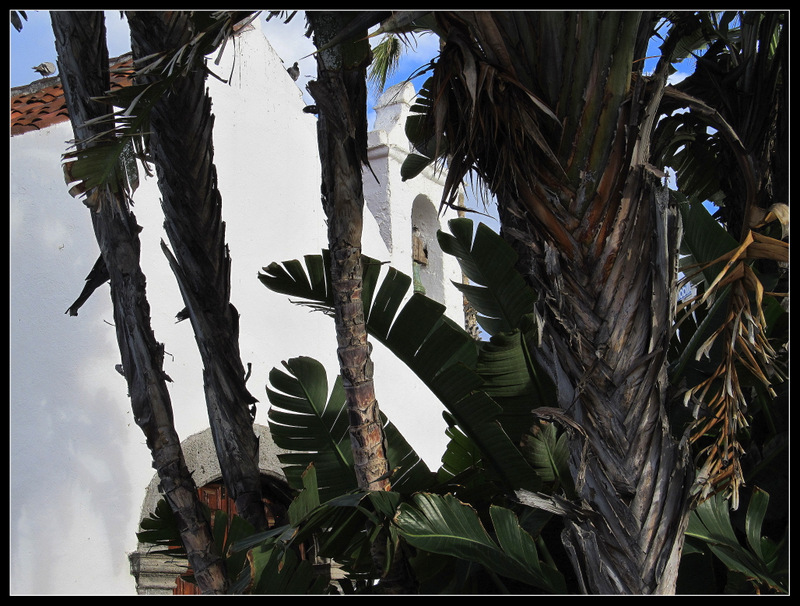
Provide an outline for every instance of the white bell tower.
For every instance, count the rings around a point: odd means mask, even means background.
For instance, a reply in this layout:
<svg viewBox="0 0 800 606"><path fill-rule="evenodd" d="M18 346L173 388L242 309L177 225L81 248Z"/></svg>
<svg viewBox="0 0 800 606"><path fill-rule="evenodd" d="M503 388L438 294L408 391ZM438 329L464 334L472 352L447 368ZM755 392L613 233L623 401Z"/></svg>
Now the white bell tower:
<svg viewBox="0 0 800 606"><path fill-rule="evenodd" d="M368 138L368 157L372 171L364 170L364 194L367 207L377 223L381 239L389 254L391 265L414 278L414 289L444 304L450 317L463 326L464 314L462 294L450 283L462 281L460 267L455 259L443 253L438 244L436 233L438 229L446 229L447 220L456 216L455 212L449 209L440 214L438 210L444 186L444 177L429 167L412 179L405 181L401 177L400 168L410 150L410 144L405 132L405 122L416 94L412 82L403 82L388 89L379 99L375 107L375 125Z"/></svg>

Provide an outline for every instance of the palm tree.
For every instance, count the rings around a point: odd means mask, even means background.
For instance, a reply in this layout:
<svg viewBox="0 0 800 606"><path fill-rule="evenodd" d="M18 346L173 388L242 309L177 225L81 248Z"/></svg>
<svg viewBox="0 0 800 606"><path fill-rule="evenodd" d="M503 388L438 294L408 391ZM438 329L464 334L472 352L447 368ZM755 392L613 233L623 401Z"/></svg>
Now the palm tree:
<svg viewBox="0 0 800 606"><path fill-rule="evenodd" d="M174 428L171 404L166 384L169 379L163 371L163 346L156 341L150 325L150 314L145 291L145 278L139 264L139 228L129 207L125 186L116 183L86 190L86 200L101 253L101 259L111 283L111 293L118 342L135 420L145 434L165 496L176 516L188 557L200 587L206 593L222 593L227 583L223 562L214 549L210 529L201 508L194 483L183 458L179 438ZM104 17L102 12L55 12L51 13L61 77L78 152L88 149L104 136L104 128L95 120L108 114L108 107L96 100L110 89Z"/></svg>
<svg viewBox="0 0 800 606"><path fill-rule="evenodd" d="M666 96L674 107L680 94L665 86L671 60L698 36L698 17L691 13L671 14L672 31L661 48L663 54L652 77L641 73L647 45L663 15L645 12L578 13L542 12L436 13L435 29L444 42L416 122L416 144L424 158L446 157L449 164L447 202L454 200L457 185L474 169L497 199L503 234L519 254L518 268L539 295L540 335L531 352L556 382L560 413L582 430L570 441L571 465L579 498L577 511L565 512L564 542L584 590L601 593L662 593L674 591L694 477L686 444L672 437L666 413L672 398L667 371L669 339L674 317L680 224L677 206L662 184L665 174L654 163L650 142ZM732 157L746 182L754 183L752 168L733 131L723 119L712 124L734 144ZM718 117L713 110L684 95L680 101L708 119ZM718 463L731 452L720 448L712 451ZM771 132L771 117L758 132ZM761 37L762 50L773 41ZM729 315L731 323L747 314Z"/></svg>
<svg viewBox="0 0 800 606"><path fill-rule="evenodd" d="M308 85L318 108L318 142L322 172L322 202L328 223L328 239L331 261L331 276L340 371L346 396L355 472L359 489L366 491L387 491L391 489L390 468L380 412L374 389L371 349L367 336L362 295L364 269L361 252L364 201L361 168L367 164L366 70L371 58L366 36L369 23L359 13L308 12L307 16L317 50L318 77ZM382 578L381 589L387 592L409 592L408 579L403 558L394 558L393 569ZM379 567L383 565L382 541L376 541L374 557ZM347 30L354 32L354 43L348 40L338 43L336 38Z"/></svg>
<svg viewBox="0 0 800 606"><path fill-rule="evenodd" d="M211 101L206 91L204 56L209 49L198 48L187 55L191 58L175 70L179 75L150 112L149 149L155 164L165 217L165 226L174 254L162 244L179 285L186 307L179 317L191 321L204 366L204 382L209 420L225 484L236 504L238 513L256 528L266 528L267 522L261 497L261 482L258 464L258 439L253 430L256 400L245 386L245 372L240 358L238 336L238 312L230 301L230 259L225 241L225 225L222 219L222 198L218 189L213 154ZM174 59L167 54L188 45L206 23L199 23L205 18L212 26L229 28L248 15L229 13L218 19L209 13L197 15L184 11L154 12L127 12L134 58L142 72L136 80L144 85L157 83L162 79L160 70L147 66L148 60L168 63Z"/></svg>
<svg viewBox="0 0 800 606"><path fill-rule="evenodd" d="M559 407L583 431L570 441L571 466L583 511L566 517L563 540L584 591L603 593L664 593L673 592L688 513L687 496L692 472L686 451L672 439L666 417L667 399L666 360L672 316L679 227L676 208L670 205L659 171L649 164L649 138L666 81L669 56L650 79L642 77L641 66L654 25L654 15L637 12L585 13L466 13L436 14L444 46L431 80L432 150L448 145L450 196L467 171L474 168L497 198L503 233L519 254L519 270L539 294L542 329L534 355L556 381Z"/></svg>
<svg viewBox="0 0 800 606"><path fill-rule="evenodd" d="M361 241L363 206L362 166L366 164L366 69L369 59L368 46L361 44L337 45L317 53L318 79L308 85L316 101L319 113L318 134L322 172L322 201L328 222L328 237L332 260L331 271L336 303L336 327L340 368L348 398L358 483L365 490L387 490L390 484L373 384L371 364L360 293L362 278ZM315 35L315 45L321 50L339 32L353 15L309 12L308 18Z"/></svg>

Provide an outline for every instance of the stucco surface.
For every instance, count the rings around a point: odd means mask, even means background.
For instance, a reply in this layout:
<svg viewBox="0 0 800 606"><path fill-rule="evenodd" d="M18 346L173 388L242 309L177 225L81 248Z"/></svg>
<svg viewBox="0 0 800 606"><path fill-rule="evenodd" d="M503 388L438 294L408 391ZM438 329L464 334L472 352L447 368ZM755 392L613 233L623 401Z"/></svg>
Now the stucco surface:
<svg viewBox="0 0 800 606"><path fill-rule="evenodd" d="M72 134L69 122L10 138L10 533L10 589L13 594L135 594L127 554L136 548L135 534L146 490L154 474L141 430L133 422L124 379L114 369L119 359L107 286L99 288L74 318L63 313L78 295L98 253L86 206L68 195L60 163ZM268 404L265 389L269 370L292 356L307 355L321 360L332 379L337 369L333 321L266 289L257 280L258 271L269 263L317 253L325 246L325 223L320 203L315 117L303 112L303 96L259 30L242 35L216 71L232 78L230 84L208 79L216 118L215 154L232 263L232 301L240 313L242 361L253 366L248 386L259 401L256 422L266 426ZM147 178L136 193L134 211L141 226L142 266L147 278L153 330L166 349L164 369L173 381L170 385L176 428L183 439L207 429L200 360L189 323L175 323L175 315L184 305L158 242L164 237L157 184ZM397 160L403 139L394 133L373 136L377 182L366 180L370 207L365 223L365 254L394 263L410 274L412 202L419 196L438 208L438 183L400 183ZM374 353L377 395L382 408L434 470L446 445L440 405L409 371L377 344ZM448 307L456 317L461 307L456 290L447 287ZM458 279L452 267L443 269L442 280ZM391 229L388 243L379 226ZM381 138L390 145L379 152Z"/></svg>

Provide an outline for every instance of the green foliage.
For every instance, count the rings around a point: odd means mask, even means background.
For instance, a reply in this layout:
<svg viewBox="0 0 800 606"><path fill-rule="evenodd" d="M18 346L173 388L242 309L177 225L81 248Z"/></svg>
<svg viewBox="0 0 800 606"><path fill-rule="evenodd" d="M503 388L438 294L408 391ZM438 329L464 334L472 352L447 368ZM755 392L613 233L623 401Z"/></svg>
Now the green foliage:
<svg viewBox="0 0 800 606"><path fill-rule="evenodd" d="M454 236L439 234L448 251L455 254L474 282L465 294L479 298L486 326L495 331L489 342L476 342L443 315L443 306L415 294L403 305L411 279L371 258L365 258L364 303L369 333L395 353L432 389L446 407L448 444L439 470L434 475L384 417L394 491L387 493L362 493L356 489L347 431L345 398L338 377L330 389L323 366L310 358L292 358L270 374L270 425L276 444L290 452L280 456L290 485L299 492L289 510L290 525L241 540L225 552L246 562L233 590L261 592L365 592L381 577L370 556L371 544L381 536L386 537L389 562L398 549L414 549L410 562L424 590L438 592L567 592L567 584L542 539L550 514L507 500L508 491L526 477L533 489L574 498L565 434L556 425L535 419L530 403L551 404L554 392L552 381L532 361L528 348L536 336L531 312L535 297L516 279L497 280L516 260L500 237L480 227L473 233L471 221L459 219L450 223ZM765 538L756 543L767 503L757 494L748 511L748 549L740 546L730 526L728 507L716 497L702 504L691 520L687 557L703 557L695 545L703 544L732 570L776 590L782 590L782 545ZM331 309L328 255L324 254L268 266L259 277L266 286L328 313ZM299 544L315 544L315 556L334 559L347 577L335 585L324 575L311 575L308 563L297 558ZM695 235L690 227L685 244L690 247Z"/></svg>
<svg viewBox="0 0 800 606"><path fill-rule="evenodd" d="M530 433L521 437L526 456L542 480L549 488L548 493L557 493L562 489L568 498L575 498L575 493L572 478L568 465L569 453L566 433L560 432L555 424L541 422L533 426Z"/></svg>
<svg viewBox="0 0 800 606"><path fill-rule="evenodd" d="M320 498L326 500L355 489L357 485L354 473L345 394L338 376L329 397L327 376L322 365L312 358L302 357L289 360L283 364L290 374L274 369L270 374L271 387L266 388L272 406L269 412L269 423L274 442L280 448L292 451L278 455L291 488L299 489L302 475L309 465L313 464L322 483L319 489ZM411 491L424 489L433 482L433 474L392 424L382 414L389 458L394 467L392 483L397 491Z"/></svg>
<svg viewBox="0 0 800 606"><path fill-rule="evenodd" d="M700 545L705 544L710 551L722 561L729 570L740 574L752 585L753 589L763 589L780 593L788 593L788 533L777 542L762 534L762 527L767 511L769 495L756 487L752 492L744 523L744 536L746 545L742 545L731 521L729 502L717 494L699 505L691 515L687 532L687 540L696 539Z"/></svg>
<svg viewBox="0 0 800 606"><path fill-rule="evenodd" d="M323 494L322 505L301 508L316 514L292 517L300 535L309 531L322 546L320 551L345 562L356 578L362 578L371 563L367 557L368 533L362 529L366 521L372 529L384 528L392 538L388 554L397 548L399 538L428 554L415 556L412 561L428 570L435 552L450 562L437 561L436 566L463 568L451 560L478 564L497 589L498 578L548 591L560 591L565 582L557 571L540 565L533 537L524 530L511 510L494 502L505 502L509 487L542 488L541 471L554 491L571 485L564 477L568 459L564 439L554 426L536 421L530 408L553 403L554 387L547 375L534 363L527 349L527 341L536 337L532 317L534 296L513 268L517 256L502 239L483 225L474 232L471 220L459 219L449 222L455 236L439 235L447 251L455 255L474 282L466 296L480 298L485 323L494 333L489 342L477 342L444 315L444 306L416 293L404 304L411 282L409 277L364 256L363 299L368 332L405 362L445 405L450 441L436 476L431 475L390 423L386 423L390 465L394 466L393 493L370 493L368 500L354 490L354 478L344 470L353 463L346 453L346 423L342 422L344 402L338 379L329 398L323 368L307 357L283 363L290 374L275 369L270 376L271 426L277 445L297 451L281 457L291 483L295 488L312 464L321 487L314 494ZM498 542L493 548L504 555L500 559L472 556L458 548L439 547L431 552L409 536L405 524L416 510L407 500L412 494L429 495L429 512L439 509L447 521L450 502L438 498L447 492L466 497L493 521ZM268 265L259 277L266 286L329 314L332 307L328 254ZM412 475L406 472L404 461L412 462L411 470L425 470ZM442 540L451 547L464 538L453 537ZM449 588L463 590L468 586L459 582ZM305 488L297 499L307 499ZM535 558L526 569L525 558Z"/></svg>
<svg viewBox="0 0 800 606"><path fill-rule="evenodd" d="M401 167L401 176L403 180L411 179L417 176L428 166L447 155L448 147L446 137L435 138L428 125L427 118L433 107L433 102L431 90L432 78L428 78L419 91L414 103L410 109L410 114L406 120L405 132L413 147L412 152L408 154Z"/></svg>
<svg viewBox="0 0 800 606"><path fill-rule="evenodd" d="M511 332L523 326L523 319L531 315L536 296L515 268L517 256L509 244L482 222L473 232L472 220L461 218L449 221L448 225L453 235L440 231L437 237L443 252L455 256L471 284L454 283L467 297L478 313L478 322L489 335Z"/></svg>
<svg viewBox="0 0 800 606"><path fill-rule="evenodd" d="M489 511L495 534L494 540L488 533L475 510L452 496L420 493L414 495L412 503L402 503L395 520L401 536L413 546L428 552L451 556L464 560L478 563L497 575L508 577L553 593L563 593L565 589L564 579L558 571L550 569L541 562L533 538L521 528L516 516L511 510L493 505Z"/></svg>
<svg viewBox="0 0 800 606"><path fill-rule="evenodd" d="M233 552L233 544L254 535L254 527L241 517L235 515L230 517L222 511L213 511L213 521L211 510L201 502L206 521L211 525L213 542L218 554L226 555L226 569L230 583L234 582L245 564L246 554ZM154 511L141 521L141 530L136 534L139 542L156 546L149 553L158 553L168 557L187 560L187 554L182 542L176 517L166 500L162 498L157 503ZM193 583L193 577L190 575L183 578Z"/></svg>
<svg viewBox="0 0 800 606"><path fill-rule="evenodd" d="M314 467L310 466L302 478L302 487L289 509L290 525L242 538L225 551L229 556L227 563L230 567L234 558L244 558L244 566L232 566L233 570L241 571L231 589L231 593L282 594L318 594L326 592L329 578L317 573L312 563L301 550L303 540L294 529L303 520L315 512L320 506Z"/></svg>
<svg viewBox="0 0 800 606"><path fill-rule="evenodd" d="M205 57L217 49L224 50L225 43L243 22L254 19L257 14L250 11L191 11L189 15L193 35L188 43L158 55L141 58L136 67L136 77L147 76L155 80L146 84L138 83L111 91L99 99L113 109L107 115L95 121L94 126L101 129L98 135L87 141L82 141L80 147L63 155L65 173L73 185L70 192L73 196L80 196L95 188L106 188L129 198L138 186L139 177L137 161L141 162L146 173L150 171L146 163L151 109L170 89L177 80L194 70L206 70Z"/></svg>
<svg viewBox="0 0 800 606"><path fill-rule="evenodd" d="M460 237L450 245L469 274L488 283L477 286L467 294L478 291L486 301L500 301L506 296L513 296L515 304L510 306L497 303L483 308L496 323L513 331L507 334L497 334L490 343L477 343L466 331L444 315L444 306L417 293L403 305L412 280L391 267L380 280L382 263L364 256L363 297L367 329L371 337L382 343L398 356L434 393L481 453L481 458L493 472L510 485L535 490L540 486L539 478L519 450L519 435L533 425L532 406L552 404L554 390L551 380L531 361L523 334L531 334L533 324L530 318L534 297L521 280L515 281L513 293L505 282L492 279L496 272L505 277L513 267L515 256L502 239L487 228L478 227L473 248L465 243L473 229L469 219L455 219L449 225ZM269 289L298 298L319 309L332 309L327 255L305 257L305 267L297 260L270 264L258 277Z"/></svg>
<svg viewBox="0 0 800 606"><path fill-rule="evenodd" d="M157 546L150 551L174 557L186 558L186 553L181 541L178 526L173 512L166 500L162 498L158 502L154 511L141 520L141 530L137 533L137 537L140 542Z"/></svg>
<svg viewBox="0 0 800 606"><path fill-rule="evenodd" d="M370 67L368 78L374 87L379 92L383 92L387 78L396 70L403 52L403 47L400 38L393 34L385 34L379 43L372 48L373 60Z"/></svg>

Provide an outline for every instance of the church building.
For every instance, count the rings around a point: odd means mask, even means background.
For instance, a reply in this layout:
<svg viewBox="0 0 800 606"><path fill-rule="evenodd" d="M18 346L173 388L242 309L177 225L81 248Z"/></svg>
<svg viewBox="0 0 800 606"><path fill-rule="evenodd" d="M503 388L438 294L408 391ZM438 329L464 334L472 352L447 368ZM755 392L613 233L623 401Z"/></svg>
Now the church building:
<svg viewBox="0 0 800 606"><path fill-rule="evenodd" d="M31 85L10 90L10 577L12 594L105 594L172 593L179 571L164 559L152 558L135 537L141 519L152 511L158 499L158 484L144 436L134 420L124 378L114 369L120 362L108 285L99 287L74 317L64 313L79 294L99 252L86 206L67 192L61 160L73 135L58 76L46 76ZM230 80L207 79L215 121L215 161L232 264L231 301L240 312L240 348L243 364L252 368L247 388L257 398L256 429L261 439L261 467L266 485L279 492L285 483L267 425L269 403L265 389L270 370L290 358L309 355L325 365L331 386L338 370L333 319L266 289L257 276L269 263L301 258L327 248L325 219L321 203L315 115L305 112L302 93L260 29L251 27L240 32L213 70ZM378 100L374 128L369 135L369 169L364 172L365 208L364 253L414 277L415 289L443 303L453 321L464 324L463 297L453 284L462 280L457 262L439 249L435 235L456 212L438 212L444 176L430 170L403 182L399 169L410 147L403 127L415 94L412 82L389 88ZM159 242L166 241L157 182L145 177L134 194L133 212L140 226L141 258L155 338L165 346L164 371L169 375L176 430L183 441L185 458L208 503L221 507L225 497L211 439L203 389L202 366L190 322L175 322L184 302ZM376 391L381 408L433 471L437 469L447 441L441 405L404 364L375 342L373 351Z"/></svg>

